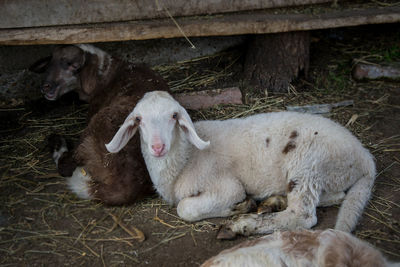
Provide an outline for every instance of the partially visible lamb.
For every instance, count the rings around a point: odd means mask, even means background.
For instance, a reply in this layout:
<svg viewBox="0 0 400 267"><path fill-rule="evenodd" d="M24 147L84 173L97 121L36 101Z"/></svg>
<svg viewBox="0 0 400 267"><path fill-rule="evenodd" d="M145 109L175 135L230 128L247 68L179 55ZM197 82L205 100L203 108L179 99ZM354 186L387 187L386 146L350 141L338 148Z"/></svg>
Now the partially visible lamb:
<svg viewBox="0 0 400 267"><path fill-rule="evenodd" d="M116 131L140 98L147 92L155 90L169 90L165 81L156 73L144 65L130 65L91 45L71 45L56 48L52 56L38 61L30 69L36 72L46 72L46 77L42 88L42 92L48 100L56 100L64 94L73 90L77 91L81 100L89 101L88 125L81 136L80 144L75 151L68 151L64 140L53 136L51 141L55 143L53 157L56 162L60 174L64 176L71 176L68 181L69 186L79 197L89 199L97 199L109 205L116 205L129 203L137 199L154 192L151 183L143 158L140 151L139 138L134 139L118 154L109 154L103 144L112 138L112 133Z"/></svg>
<svg viewBox="0 0 400 267"><path fill-rule="evenodd" d="M335 228L349 232L353 230L369 198L375 177L375 164L372 156L348 130L328 119L319 116L290 112L260 114L241 119L234 119L223 121L203 121L193 124L186 110L166 92L151 92L146 94L129 115L107 147L108 151L115 153L122 149L139 128L140 133L142 152L152 180L158 193L171 204L176 204L178 215L186 221L195 221L212 217L224 217L239 213L246 209L238 209L237 203L244 201L247 195L257 200L261 200L273 195L287 195L288 207L283 211L271 214L246 214L233 221L225 230L246 235L254 233L269 233L278 229L312 228L317 222L316 207L337 204L342 202Z"/></svg>
<svg viewBox="0 0 400 267"><path fill-rule="evenodd" d="M238 267L249 266L253 267L262 266L293 267L291 266L328 267L344 266L353 267L374 267L399 266L399 264L389 263L382 255L379 251L367 243L347 233L336 230L329 229L322 231L312 231L306 230L294 232L277 232L257 239L244 242L230 249L225 250L203 263L200 267Z"/></svg>

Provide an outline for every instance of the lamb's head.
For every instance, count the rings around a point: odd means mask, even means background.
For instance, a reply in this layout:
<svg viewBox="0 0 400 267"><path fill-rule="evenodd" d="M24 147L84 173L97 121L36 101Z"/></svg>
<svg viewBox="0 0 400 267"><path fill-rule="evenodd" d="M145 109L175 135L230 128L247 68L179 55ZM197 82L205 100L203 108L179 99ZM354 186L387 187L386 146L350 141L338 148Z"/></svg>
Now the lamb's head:
<svg viewBox="0 0 400 267"><path fill-rule="evenodd" d="M145 94L143 98L138 103L132 112L128 116L123 124L113 138L110 143L106 144L106 147L109 152L116 153L124 147L139 128L141 136L141 140L151 155L155 157L163 157L170 151L171 147L182 132L186 139L196 147L201 150L207 147L209 143L202 140L197 134L193 124L186 110L170 95L166 92L162 91L154 91Z"/></svg>
<svg viewBox="0 0 400 267"><path fill-rule="evenodd" d="M56 47L51 56L39 60L29 67L30 71L38 73L45 73L45 80L42 86L41 90L47 100L56 100L63 95L73 90L78 91L81 100L88 101L90 96L94 91L104 68L109 68L105 62L110 63L112 58L105 52L91 45L81 44L77 45L71 45Z"/></svg>
<svg viewBox="0 0 400 267"><path fill-rule="evenodd" d="M79 83L78 73L85 63L85 56L83 50L75 46L69 45L71 46L66 46L58 47L53 51L52 56L47 57L39 60L30 67L29 69L34 72L39 73L45 72L45 80L42 86L41 90L47 100L56 100L62 95L80 86Z"/></svg>

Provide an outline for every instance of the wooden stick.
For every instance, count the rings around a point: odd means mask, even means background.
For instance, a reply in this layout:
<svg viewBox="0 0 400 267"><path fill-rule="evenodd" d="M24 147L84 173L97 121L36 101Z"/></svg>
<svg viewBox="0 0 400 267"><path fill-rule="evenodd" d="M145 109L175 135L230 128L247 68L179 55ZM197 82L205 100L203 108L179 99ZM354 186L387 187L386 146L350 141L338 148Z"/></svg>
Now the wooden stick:
<svg viewBox="0 0 400 267"><path fill-rule="evenodd" d="M187 109L193 109L195 110L200 109L209 108L215 105L222 104L242 104L242 96L241 91L236 87L232 87L234 88L218 89L212 90L198 91L191 93L185 93L175 94L174 97L181 105Z"/></svg>

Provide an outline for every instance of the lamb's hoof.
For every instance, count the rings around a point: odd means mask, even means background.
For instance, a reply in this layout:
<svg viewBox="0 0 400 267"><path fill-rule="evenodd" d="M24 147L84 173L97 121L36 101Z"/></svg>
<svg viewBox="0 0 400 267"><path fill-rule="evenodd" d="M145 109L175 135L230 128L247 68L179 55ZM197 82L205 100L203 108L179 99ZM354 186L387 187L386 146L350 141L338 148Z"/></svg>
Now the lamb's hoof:
<svg viewBox="0 0 400 267"><path fill-rule="evenodd" d="M260 203L257 209L257 214L261 214L268 213L277 212L285 210L287 207L287 197L285 196L272 196Z"/></svg>
<svg viewBox="0 0 400 267"><path fill-rule="evenodd" d="M257 214L259 214L272 213L272 208L269 206L259 206L257 209Z"/></svg>
<svg viewBox="0 0 400 267"><path fill-rule="evenodd" d="M54 133L51 133L47 138L47 147L49 148L50 152L51 153L58 152L63 149L66 149L67 151L67 146L66 141L62 136Z"/></svg>
<svg viewBox="0 0 400 267"><path fill-rule="evenodd" d="M255 212L257 210L257 206L256 202L252 199L250 198L246 198L244 201L237 204L235 206L232 211L236 214L242 214L251 212Z"/></svg>
<svg viewBox="0 0 400 267"><path fill-rule="evenodd" d="M235 238L236 237L236 233L231 230L231 229L224 225L222 226L221 226L219 230L217 235L217 239L222 240L231 240Z"/></svg>
<svg viewBox="0 0 400 267"><path fill-rule="evenodd" d="M64 177L70 177L74 174L73 173L77 167L77 164L74 159L73 156L72 152L65 152L59 159L58 164L58 168L57 168L60 175Z"/></svg>

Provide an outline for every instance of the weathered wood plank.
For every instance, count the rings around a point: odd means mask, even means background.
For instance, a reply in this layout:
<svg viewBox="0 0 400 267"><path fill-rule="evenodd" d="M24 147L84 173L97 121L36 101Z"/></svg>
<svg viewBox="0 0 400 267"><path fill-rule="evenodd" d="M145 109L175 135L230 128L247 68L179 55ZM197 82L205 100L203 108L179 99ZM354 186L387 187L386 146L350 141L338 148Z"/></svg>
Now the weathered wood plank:
<svg viewBox="0 0 400 267"><path fill-rule="evenodd" d="M259 0L132 0L120 0L116 1L104 0L89 1L83 0L4 0L0 2L0 28L40 27L45 26L68 25L90 23L98 23L163 18L167 17L166 8L174 17L222 13L261 9L285 7L332 2L332 0L273 0L269 1Z"/></svg>
<svg viewBox="0 0 400 267"><path fill-rule="evenodd" d="M191 17L176 19L187 36L216 36L250 34L260 34L320 29L362 25L367 24L394 23L400 21L400 7L386 7L384 8L372 8L337 11L317 15L307 14L270 14L263 11L246 14L228 14L216 16ZM6 29L0 30L0 45L58 44L77 43L86 43L164 38L182 37L182 32L168 19L111 23L88 25L46 27L22 29Z"/></svg>
<svg viewBox="0 0 400 267"><path fill-rule="evenodd" d="M231 87L233 88L218 89L201 91L197 91L189 93L183 93L175 94L174 97L181 105L187 109L197 110L200 109L204 109L209 108L215 105L224 104L243 104L242 99L242 95L240 89L237 87Z"/></svg>

